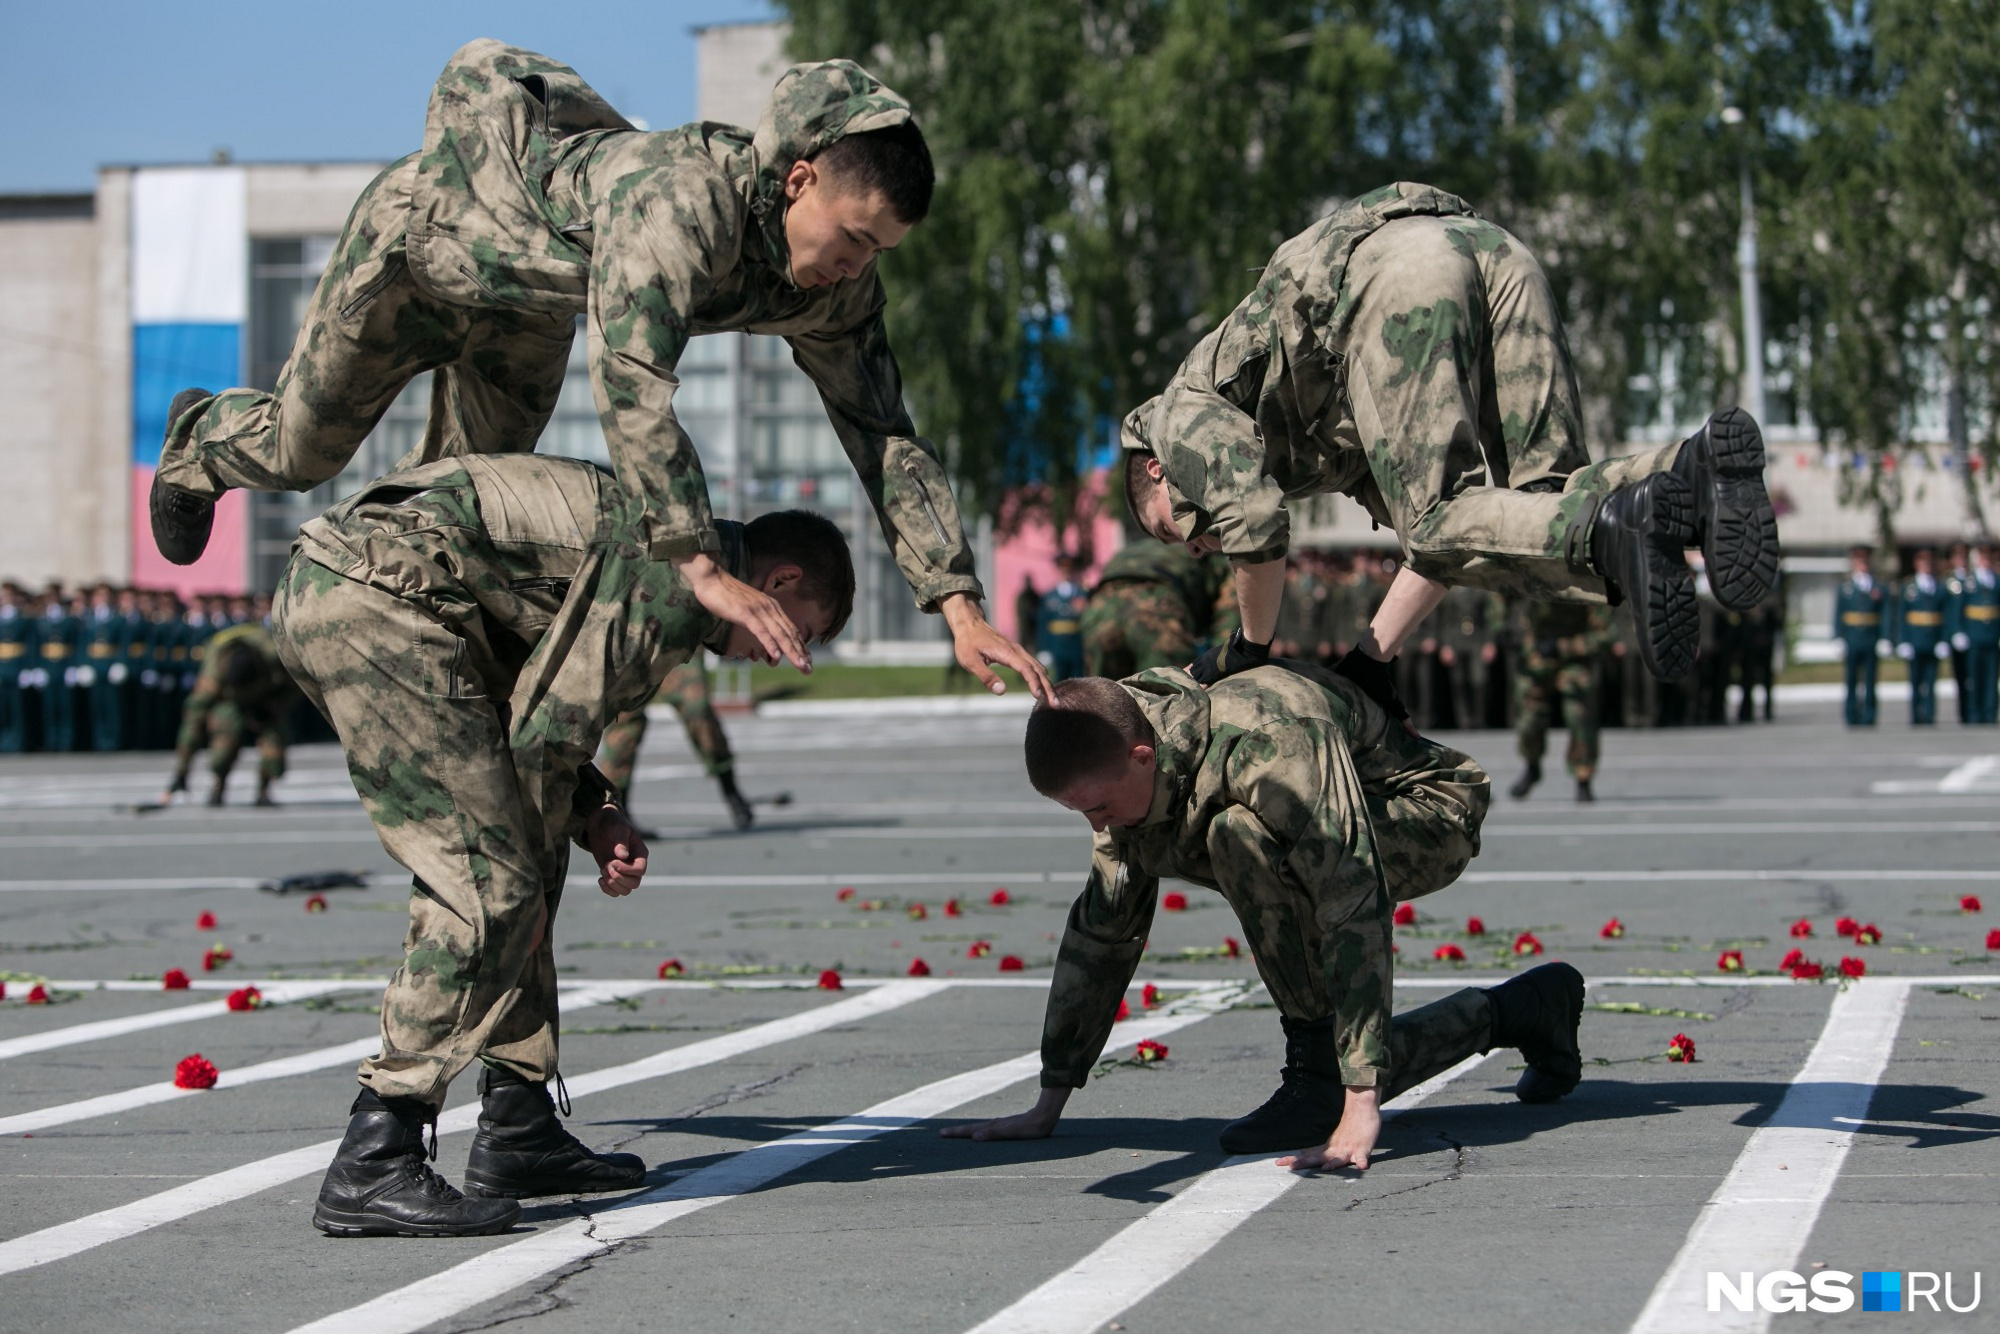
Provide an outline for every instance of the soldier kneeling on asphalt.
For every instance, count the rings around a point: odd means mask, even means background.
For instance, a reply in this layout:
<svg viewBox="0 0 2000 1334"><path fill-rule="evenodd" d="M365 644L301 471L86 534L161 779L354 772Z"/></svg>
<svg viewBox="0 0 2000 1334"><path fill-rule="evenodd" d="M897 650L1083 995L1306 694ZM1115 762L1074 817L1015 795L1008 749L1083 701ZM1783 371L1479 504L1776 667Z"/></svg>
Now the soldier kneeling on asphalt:
<svg viewBox="0 0 2000 1334"><path fill-rule="evenodd" d="M557 1071L558 1007L551 935L574 840L595 857L604 894L623 897L641 883L648 851L591 760L609 718L646 702L670 670L705 648L724 656L776 662L776 641L708 613L675 566L648 556L640 499L587 462L521 453L455 457L386 476L302 528L272 612L285 665L341 737L352 779L388 853L415 876L405 957L383 996L381 1053L361 1062L349 1128L319 1193L313 1224L330 1235L471 1235L505 1230L521 1216L517 1198L623 1189L642 1184L646 1166L633 1154L594 1154L561 1126L547 1087ZM777 603L803 643L831 640L851 613L855 577L844 538L830 521L796 510L720 527L722 567ZM461 1194L428 1168L423 1140L455 1075L480 1060L482 1108Z"/></svg>
<svg viewBox="0 0 2000 1334"><path fill-rule="evenodd" d="M1281 1087L1264 1105L1225 1128L1220 1145L1230 1154L1304 1149L1280 1165L1366 1168L1379 1132L1381 1104L1468 1057L1498 1047L1519 1048L1529 1064L1515 1091L1524 1102L1551 1102L1574 1089L1582 1069L1577 1039L1584 980L1569 964L1544 965L1491 989L1470 988L1392 1019L1392 906L1452 883L1475 853L1489 794L1488 777L1470 757L1409 733L1350 681L1328 670L1290 662L1247 670L1204 688L1186 671L1162 668L1119 682L1089 677L1057 685L1053 701L1031 713L1026 738L1027 773L1038 791L1086 817L1097 835L1090 878L1071 911L1056 963L1043 1034L1042 1094L1030 1112L942 1132L976 1140L1040 1138L1051 1133L1072 1090L1082 1086L1108 1039L1149 935L1162 875L1221 891L1243 923L1260 975L1279 1009L1287 1043Z"/></svg>

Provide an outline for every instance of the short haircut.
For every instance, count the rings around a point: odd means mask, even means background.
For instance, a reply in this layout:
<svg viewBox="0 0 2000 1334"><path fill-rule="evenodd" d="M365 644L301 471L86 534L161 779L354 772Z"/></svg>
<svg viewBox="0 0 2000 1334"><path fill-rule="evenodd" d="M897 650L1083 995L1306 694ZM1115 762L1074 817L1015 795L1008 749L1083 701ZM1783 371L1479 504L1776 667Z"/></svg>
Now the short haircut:
<svg viewBox="0 0 2000 1334"><path fill-rule="evenodd" d="M1150 476L1145 465L1155 455L1139 450L1127 450L1124 474L1127 501L1130 512L1137 516L1150 501L1151 494L1162 486L1164 482Z"/></svg>
<svg viewBox="0 0 2000 1334"><path fill-rule="evenodd" d="M1135 745L1156 745L1156 734L1131 694L1117 682L1099 676L1065 680L1054 685L1052 698L1031 711L1025 735L1025 758L1030 782L1040 794L1054 799L1077 783L1112 773Z"/></svg>
<svg viewBox="0 0 2000 1334"><path fill-rule="evenodd" d="M838 526L829 519L811 511L795 509L762 514L745 525L742 535L753 581L778 564L795 564L802 572L800 594L829 612L829 626L816 642L824 644L835 639L852 615L856 579L848 543Z"/></svg>
<svg viewBox="0 0 2000 1334"><path fill-rule="evenodd" d="M934 165L924 136L912 119L889 127L842 136L809 160L833 175L836 188L846 191L880 192L900 223L913 227L928 214L935 183Z"/></svg>

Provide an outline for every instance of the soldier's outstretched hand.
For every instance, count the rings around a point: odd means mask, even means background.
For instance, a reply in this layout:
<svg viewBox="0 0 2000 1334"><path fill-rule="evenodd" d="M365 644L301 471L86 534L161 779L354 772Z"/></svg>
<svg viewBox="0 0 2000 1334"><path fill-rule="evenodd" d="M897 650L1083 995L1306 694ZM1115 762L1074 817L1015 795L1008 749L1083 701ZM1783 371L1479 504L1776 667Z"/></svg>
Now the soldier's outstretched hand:
<svg viewBox="0 0 2000 1334"><path fill-rule="evenodd" d="M1002 634L986 621L978 603L968 595L956 594L944 598L942 608L953 637L954 653L960 665L992 693L1003 694L1006 686L992 669L993 664L1008 666L1023 677L1031 694L1038 700L1045 701L1051 697L1051 683L1042 664L1034 655Z"/></svg>
<svg viewBox="0 0 2000 1334"><path fill-rule="evenodd" d="M1302 1171L1321 1170L1349 1167L1358 1172L1365 1171L1380 1133L1379 1089L1350 1087L1346 1091L1341 1121L1326 1145L1277 1159L1276 1166Z"/></svg>
<svg viewBox="0 0 2000 1334"><path fill-rule="evenodd" d="M721 620L746 628L761 646L768 663L774 665L782 658L791 662L800 672L810 674L813 662L800 631L773 597L733 577L705 553L674 561L702 607Z"/></svg>
<svg viewBox="0 0 2000 1334"><path fill-rule="evenodd" d="M1057 1123L1070 1092L1067 1088L1044 1089L1040 1092L1036 1105L1030 1111L1012 1116L945 1128L939 1131L941 1137L969 1139L979 1141L1039 1139L1049 1137Z"/></svg>
<svg viewBox="0 0 2000 1334"><path fill-rule="evenodd" d="M647 868L648 848L646 842L622 811L607 805L594 813L586 830L586 839L600 870L599 888L608 896L623 897L638 888Z"/></svg>

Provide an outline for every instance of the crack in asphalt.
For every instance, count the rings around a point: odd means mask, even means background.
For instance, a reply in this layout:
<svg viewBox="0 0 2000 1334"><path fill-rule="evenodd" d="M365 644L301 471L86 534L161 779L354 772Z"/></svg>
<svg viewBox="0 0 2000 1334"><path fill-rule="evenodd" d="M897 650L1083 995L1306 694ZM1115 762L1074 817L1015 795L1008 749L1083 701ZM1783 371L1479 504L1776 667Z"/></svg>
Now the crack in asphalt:
<svg viewBox="0 0 2000 1334"><path fill-rule="evenodd" d="M1351 1212L1365 1205L1378 1203L1400 1196L1426 1190L1436 1185L1450 1183L1462 1179L1468 1162L1468 1154L1465 1146L1442 1132L1433 1132L1436 1138L1452 1150L1452 1165L1441 1175L1371 1197L1353 1197L1341 1212Z"/></svg>

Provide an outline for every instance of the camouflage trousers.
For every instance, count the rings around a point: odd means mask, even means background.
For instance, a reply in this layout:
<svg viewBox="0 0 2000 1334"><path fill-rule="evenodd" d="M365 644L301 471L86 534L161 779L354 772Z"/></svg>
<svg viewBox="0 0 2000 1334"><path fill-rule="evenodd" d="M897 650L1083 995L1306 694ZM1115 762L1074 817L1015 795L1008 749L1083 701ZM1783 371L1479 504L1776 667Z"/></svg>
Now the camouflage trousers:
<svg viewBox="0 0 2000 1334"><path fill-rule="evenodd" d="M689 661L666 675L654 700L671 706L679 717L694 750L710 778L733 771L733 752L711 701L705 668L699 661ZM605 731L596 763L601 773L622 794L628 795L636 760L649 725L644 707L619 715Z"/></svg>
<svg viewBox="0 0 2000 1334"><path fill-rule="evenodd" d="M1081 622L1085 675L1118 679L1155 667L1184 667L1193 659L1196 643L1188 608L1182 595L1170 584L1145 580L1119 579L1099 586L1090 594Z"/></svg>
<svg viewBox="0 0 2000 1334"><path fill-rule="evenodd" d="M1582 525L1610 491L1671 467L1680 445L1590 464L1579 394L1555 298L1540 265L1522 243L1492 223L1479 219L1415 217L1392 221L1358 245L1347 268L1342 301L1355 311L1345 344L1347 388L1356 427L1410 567L1430 579L1547 601L1604 602L1603 580L1589 570Z"/></svg>
<svg viewBox="0 0 2000 1334"><path fill-rule="evenodd" d="M1516 677L1517 745L1521 759L1538 764L1546 750L1547 736L1558 710L1569 736L1567 762L1571 776L1579 781L1593 778L1600 754L1595 666L1591 661L1546 657L1532 653L1522 656Z"/></svg>
<svg viewBox="0 0 2000 1334"><path fill-rule="evenodd" d="M349 216L273 392L228 389L170 428L157 473L167 483L210 498L235 488L306 491L338 475L404 388L423 372L434 372L426 434L404 464L464 453L532 452L555 408L569 359L575 323L570 316L453 306L425 291L409 269L405 246L415 157L390 166L365 189Z"/></svg>
<svg viewBox="0 0 2000 1334"><path fill-rule="evenodd" d="M258 756L258 777L260 784L274 781L286 772L287 757L284 721L274 713L261 710L247 710L241 705L226 699L203 700L191 696L185 708L200 715L191 727L196 737L205 738L209 770L219 781L231 774L246 742L254 738ZM182 741L176 756L176 773L183 776L191 769L194 746L187 741L188 726L184 724Z"/></svg>
<svg viewBox="0 0 2000 1334"><path fill-rule="evenodd" d="M513 760L508 725L483 683L461 672L463 641L406 600L295 558L272 608L274 636L287 669L340 736L351 776L388 855L414 875L403 961L383 994L380 1053L361 1062L357 1077L380 1096L413 1098L440 1107L452 1079L476 1059L513 1069L533 1082L546 1081L556 1069L558 1009L551 936L569 862L569 846L547 832L551 822L532 807Z"/></svg>

